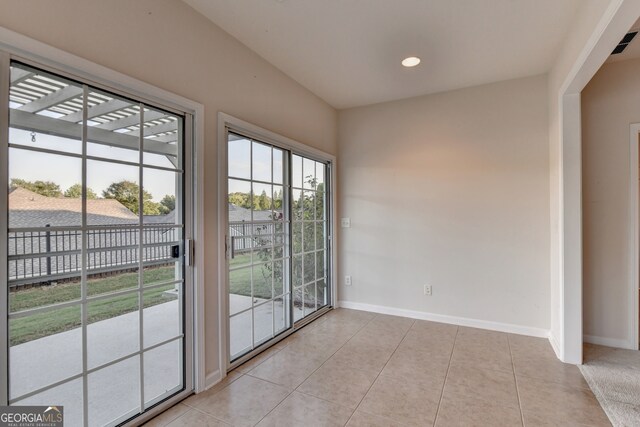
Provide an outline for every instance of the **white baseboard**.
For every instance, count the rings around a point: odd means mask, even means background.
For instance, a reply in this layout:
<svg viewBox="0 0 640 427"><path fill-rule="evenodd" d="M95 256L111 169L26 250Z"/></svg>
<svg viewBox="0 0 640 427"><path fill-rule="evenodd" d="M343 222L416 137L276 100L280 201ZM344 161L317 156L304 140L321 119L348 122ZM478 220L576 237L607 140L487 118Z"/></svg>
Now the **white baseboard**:
<svg viewBox="0 0 640 427"><path fill-rule="evenodd" d="M548 338L550 332L546 329L496 322L453 316L416 311L384 306L373 305L348 301L339 301L338 306L344 308L406 317L437 322L477 328L528 336Z"/></svg>
<svg viewBox="0 0 640 427"><path fill-rule="evenodd" d="M583 337L583 342L587 343L605 346L609 347L625 349L639 350L634 348L632 344L629 340L604 337L584 334Z"/></svg>
<svg viewBox="0 0 640 427"><path fill-rule="evenodd" d="M555 336L550 331L549 336L549 340L552 347L558 359L562 360L563 357L561 349L557 340Z"/></svg>
<svg viewBox="0 0 640 427"><path fill-rule="evenodd" d="M205 383L205 387L203 391L207 390L214 386L218 383L223 379L223 376L220 370L218 370L213 372L206 375Z"/></svg>

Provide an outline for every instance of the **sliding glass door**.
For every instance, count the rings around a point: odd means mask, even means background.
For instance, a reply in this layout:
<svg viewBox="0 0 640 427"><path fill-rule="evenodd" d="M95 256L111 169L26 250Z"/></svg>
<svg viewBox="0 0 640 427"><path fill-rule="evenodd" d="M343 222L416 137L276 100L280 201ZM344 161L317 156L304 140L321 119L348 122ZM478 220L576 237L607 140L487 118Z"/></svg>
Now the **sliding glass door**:
<svg viewBox="0 0 640 427"><path fill-rule="evenodd" d="M9 139L2 156L8 155L7 263L8 307L9 404L63 406L66 425L118 425L184 389L188 380L185 320L192 308L186 301L185 231L187 222L184 199L185 189L185 125L191 118L17 62L11 62L9 100Z"/></svg>
<svg viewBox="0 0 640 427"><path fill-rule="evenodd" d="M328 304L327 257L327 233L328 227L326 179L327 173L327 164L298 155L292 155L292 228L293 268L292 272L293 290L293 311L294 321L300 320L314 313Z"/></svg>
<svg viewBox="0 0 640 427"><path fill-rule="evenodd" d="M232 363L268 344L282 333L291 330L296 323L329 305L328 268L328 239L329 233L327 183L328 165L294 153L290 150L233 132L228 132L227 145L227 188L228 220L227 237L228 295L229 319L228 323L229 359Z"/></svg>
<svg viewBox="0 0 640 427"><path fill-rule="evenodd" d="M289 247L287 240L289 226L288 213L284 202L288 191L286 175L287 159L282 149L230 133L228 140L228 169L229 269L228 273L229 293L229 343L231 360L237 359L290 327L291 323L289 304L291 297L288 281L289 259Z"/></svg>

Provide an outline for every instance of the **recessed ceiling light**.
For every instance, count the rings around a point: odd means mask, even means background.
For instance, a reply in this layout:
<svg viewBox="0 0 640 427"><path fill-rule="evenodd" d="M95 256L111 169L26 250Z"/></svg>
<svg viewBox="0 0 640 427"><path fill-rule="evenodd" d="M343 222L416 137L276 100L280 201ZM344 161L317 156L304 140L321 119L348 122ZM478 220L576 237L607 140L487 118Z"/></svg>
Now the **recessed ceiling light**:
<svg viewBox="0 0 640 427"><path fill-rule="evenodd" d="M416 57L407 57L402 61L402 65L405 67L413 67L417 66L421 62L420 58Z"/></svg>

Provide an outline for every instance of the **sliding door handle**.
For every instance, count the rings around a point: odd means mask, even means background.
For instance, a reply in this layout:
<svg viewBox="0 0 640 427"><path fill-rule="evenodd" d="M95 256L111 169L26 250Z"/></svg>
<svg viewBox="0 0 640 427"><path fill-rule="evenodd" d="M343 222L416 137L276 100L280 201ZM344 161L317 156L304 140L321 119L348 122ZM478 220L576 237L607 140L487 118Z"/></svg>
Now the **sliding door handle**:
<svg viewBox="0 0 640 427"><path fill-rule="evenodd" d="M234 259L235 257L235 236L231 236L229 240L230 240L230 248L229 252L230 256L230 259Z"/></svg>

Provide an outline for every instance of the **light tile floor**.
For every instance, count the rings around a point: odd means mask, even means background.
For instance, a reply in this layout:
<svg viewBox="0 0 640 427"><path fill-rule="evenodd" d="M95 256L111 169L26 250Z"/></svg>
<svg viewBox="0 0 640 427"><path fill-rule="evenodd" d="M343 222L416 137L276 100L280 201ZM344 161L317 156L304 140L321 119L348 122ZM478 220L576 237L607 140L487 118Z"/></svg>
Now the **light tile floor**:
<svg viewBox="0 0 640 427"><path fill-rule="evenodd" d="M204 393L192 396L149 422L148 426L351 426L610 426L609 422L577 367L558 362L547 340L338 308L324 316L233 371L219 384Z"/></svg>

